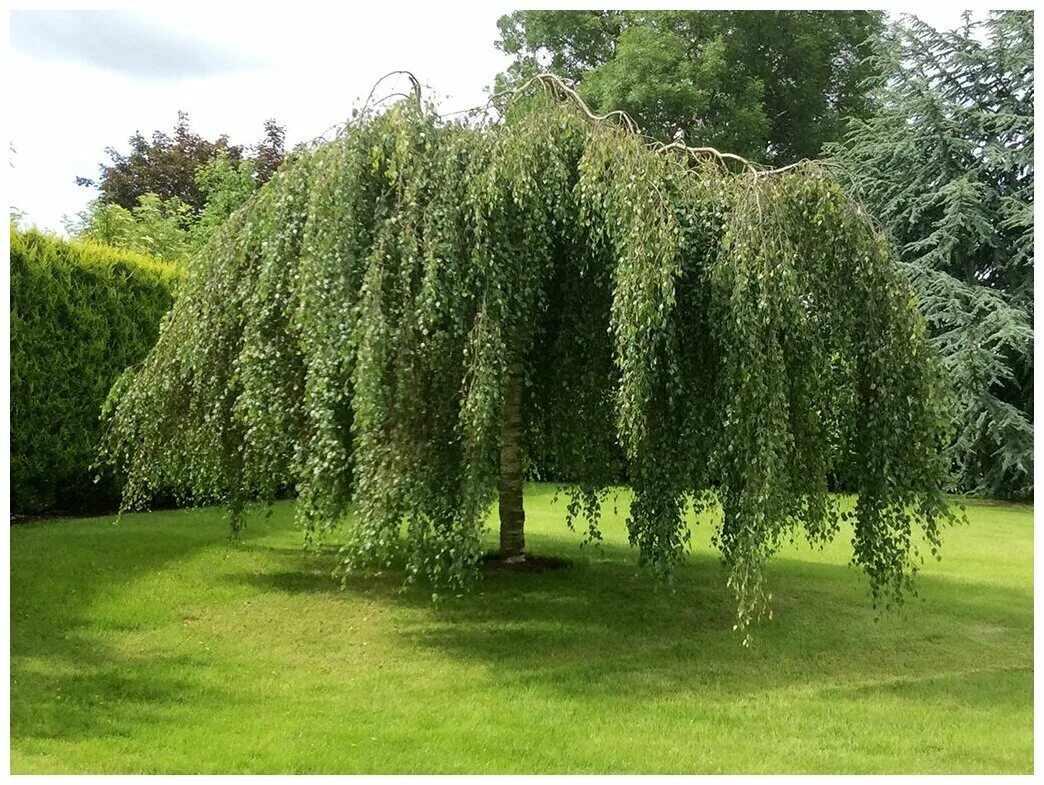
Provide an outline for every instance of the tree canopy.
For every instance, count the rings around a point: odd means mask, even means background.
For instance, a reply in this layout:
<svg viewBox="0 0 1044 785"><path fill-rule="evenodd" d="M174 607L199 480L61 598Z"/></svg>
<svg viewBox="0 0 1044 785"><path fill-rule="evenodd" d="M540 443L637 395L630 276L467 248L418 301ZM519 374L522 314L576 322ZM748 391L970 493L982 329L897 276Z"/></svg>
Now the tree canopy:
<svg viewBox="0 0 1044 785"><path fill-rule="evenodd" d="M249 499L269 499L286 483L297 487L299 519L313 541L330 534L353 512L342 554L346 571L404 561L409 575L456 591L474 578L486 512L496 493L506 411L518 404L525 445L540 439L571 482L572 510L597 537L598 513L622 451L633 492L627 526L640 563L668 580L688 544L687 510L721 502L715 532L742 630L768 609L764 563L787 538L830 539L848 518L854 526L853 560L867 572L875 602L900 600L916 568L919 539L935 553L946 520L946 404L911 287L869 218L823 167L811 163L771 171L712 149L658 144L639 134L624 114L600 120L559 80L541 76L509 97L502 122L443 118L416 98L362 114L331 141L293 155L265 187L219 229L196 258L151 355L117 384L109 401L104 457L126 471L125 505L142 506L157 489L230 505L234 531ZM858 501L850 512L828 491L827 476L841 467L857 480Z"/></svg>
<svg viewBox="0 0 1044 785"><path fill-rule="evenodd" d="M818 155L822 144L839 138L845 118L864 115L868 107L863 81L872 74L872 62L864 58L863 44L881 30L883 13L875 11L712 11L526 10L507 14L498 21L501 36L497 46L516 58L498 86L524 81L538 71L551 70L578 83L580 94L598 111L621 109L632 115L647 133L670 142L677 134L757 159L786 163Z"/></svg>
<svg viewBox="0 0 1044 785"><path fill-rule="evenodd" d="M221 156L235 168L244 160L252 160L255 181L260 185L266 182L284 158L285 129L271 119L265 122L262 139L250 149L231 143L225 134L212 141L191 130L186 112L178 112L178 119L172 134L156 130L149 139L137 131L128 141L131 151L125 155L113 147L105 148L111 163L99 165L99 180L83 177L75 178L78 184L99 189L99 202L104 205L117 205L127 210L137 208L143 195L154 194L162 200L176 199L189 208L195 218L204 210L207 195L197 177L197 171Z"/></svg>
<svg viewBox="0 0 1044 785"><path fill-rule="evenodd" d="M197 215L189 205L176 196L163 199L154 193L145 193L138 197L138 204L131 209L99 199L90 201L87 208L65 223L67 231L76 238L96 241L150 255L167 261L182 262L204 245L213 233L230 214L252 196L259 186L258 165L271 166L272 161L241 159L234 163L225 151L220 151L213 158L196 169L193 178L202 197L202 208Z"/></svg>
<svg viewBox="0 0 1044 785"><path fill-rule="evenodd" d="M949 32L939 32L915 18L906 18L884 37L875 52L874 114L864 120L854 120L845 138L830 151L844 165L862 198L892 236L914 284L957 397L958 424L953 453L961 490L997 496L1026 496L1032 492L1033 442L1032 407L1033 191L1033 13L1028 11L994 12Z"/></svg>

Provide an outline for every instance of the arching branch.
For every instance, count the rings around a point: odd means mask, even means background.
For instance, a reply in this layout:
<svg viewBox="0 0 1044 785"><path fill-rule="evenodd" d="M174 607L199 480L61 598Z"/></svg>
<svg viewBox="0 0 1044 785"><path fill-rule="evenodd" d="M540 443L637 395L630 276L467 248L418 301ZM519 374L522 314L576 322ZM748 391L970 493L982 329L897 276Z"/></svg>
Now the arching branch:
<svg viewBox="0 0 1044 785"><path fill-rule="evenodd" d="M375 82L364 104L360 114L364 113L371 108L371 102L379 86L387 79L394 76L400 76L405 75L409 80L412 86L413 96L419 104L422 98L422 94L420 82L412 72L405 70L393 70L383 76ZM401 93L395 93L395 95L401 95Z"/></svg>

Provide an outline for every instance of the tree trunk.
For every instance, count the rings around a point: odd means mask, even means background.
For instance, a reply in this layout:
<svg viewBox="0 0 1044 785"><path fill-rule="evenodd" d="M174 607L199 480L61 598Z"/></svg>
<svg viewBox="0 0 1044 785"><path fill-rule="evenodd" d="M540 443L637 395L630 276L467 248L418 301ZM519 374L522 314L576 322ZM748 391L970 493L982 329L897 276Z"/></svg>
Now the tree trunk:
<svg viewBox="0 0 1044 785"><path fill-rule="evenodd" d="M500 558L506 562L521 562L525 560L523 489L523 474L521 444L522 434L522 393L523 383L522 366L520 362L514 362L509 365L505 387L501 439L499 492L500 542Z"/></svg>

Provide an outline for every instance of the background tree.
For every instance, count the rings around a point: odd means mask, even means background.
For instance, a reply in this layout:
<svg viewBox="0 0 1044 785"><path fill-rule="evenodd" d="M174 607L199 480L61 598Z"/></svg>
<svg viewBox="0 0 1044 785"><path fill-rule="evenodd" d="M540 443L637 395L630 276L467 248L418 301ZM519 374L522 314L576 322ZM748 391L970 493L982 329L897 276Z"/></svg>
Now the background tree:
<svg viewBox="0 0 1044 785"><path fill-rule="evenodd" d="M886 225L917 288L923 309L953 384L958 424L953 456L963 491L1003 496L1026 496L1032 492L1033 440L1032 414L1033 206L1033 14L1027 11L992 12L976 22L967 14L960 29L943 33L910 16L889 30L873 59L881 75L873 81L875 110L870 118L853 120L843 142L830 150L845 167L875 216Z"/></svg>
<svg viewBox="0 0 1044 785"><path fill-rule="evenodd" d="M645 131L665 141L680 133L693 145L711 145L759 160L783 163L817 155L823 142L836 139L846 117L862 115L867 109L862 83L874 65L859 54L861 45L881 30L883 13L872 11L518 11L500 18L498 47L517 58L497 82L500 90L545 69L578 81L580 92L597 112L621 109L631 114Z"/></svg>
<svg viewBox="0 0 1044 785"><path fill-rule="evenodd" d="M204 196L203 209L191 231L194 248L201 248L222 223L254 194L258 187L269 179L274 170L267 171L267 177L261 178L256 170L260 160L242 160L235 164L226 153L219 153L214 159L200 167L195 174L197 184ZM263 160L266 167L277 166L282 162L282 151L271 147Z"/></svg>
<svg viewBox="0 0 1044 785"><path fill-rule="evenodd" d="M915 568L918 536L935 551L947 513L941 448L945 423L935 366L910 289L866 215L819 166L730 172L718 157L680 148L652 150L642 137L616 125L596 122L561 83L541 79L527 85L499 124L447 122L415 99L360 117L331 142L301 153L225 223L196 257L153 352L113 388L103 456L126 472L125 504L140 505L160 488L230 505L235 532L250 498L271 499L288 478L297 486L299 519L313 539L330 533L352 510L343 568L386 567L403 557L408 575L457 591L474 577L487 510L501 488L501 558L520 561L526 556L520 493L525 421L556 430L556 461L573 481L574 504L594 535L621 442L633 491L627 526L640 563L666 579L686 552L690 508L721 502L715 528L742 629L767 610L763 563L799 527L812 542L831 538L848 516L854 523L854 560L868 572L876 601L900 600ZM858 481L859 503L847 514L826 488L832 455L847 462Z"/></svg>
<svg viewBox="0 0 1044 785"><path fill-rule="evenodd" d="M106 148L110 163L100 165L99 179L76 177L78 184L99 189L98 201L132 210L138 205L140 197L149 193L157 195L163 201L174 198L188 206L195 217L203 212L206 196L196 176L198 170L220 156L225 158L233 168L245 160L252 160L255 180L258 185L267 181L282 162L284 155L285 128L272 119L265 122L263 138L251 149L232 144L224 133L212 142L191 130L187 113L179 111L177 123L171 134L156 130L148 141L139 131L129 138L130 152L125 155L112 147Z"/></svg>
<svg viewBox="0 0 1044 785"><path fill-rule="evenodd" d="M237 163L243 157L243 147L229 143L227 136L221 134L215 142L208 140L191 130L187 113L178 111L178 119L172 134L156 130L149 141L139 131L129 138L130 152L124 155L113 147L105 148L111 163L101 165L98 181L81 177L76 178L79 185L98 188L100 201L104 204L118 205L129 210L137 206L139 198L146 194L154 194L162 200L176 198L197 215L203 210L204 197L195 179L196 170L210 161L220 152L224 152L232 162Z"/></svg>
<svg viewBox="0 0 1044 785"><path fill-rule="evenodd" d="M164 199L151 192L140 195L137 204L131 209L108 202L102 197L92 201L84 211L65 223L66 230L75 238L95 240L169 261L182 261L205 244L213 233L232 212L248 200L282 163L285 153L283 146L284 130L272 121L267 121L265 139L254 149L255 157L237 159L223 148L194 171L193 179L202 207L197 213L176 196ZM258 166L263 167L264 174L259 174Z"/></svg>
<svg viewBox="0 0 1044 785"><path fill-rule="evenodd" d="M258 187L268 181L282 163L286 155L285 144L285 126L278 125L275 119L265 120L263 138L253 147L251 156L254 166L254 177Z"/></svg>
<svg viewBox="0 0 1044 785"><path fill-rule="evenodd" d="M94 200L74 218L65 220L65 229L73 238L93 241L166 261L183 261L196 247L192 237L193 219L190 208L176 197L164 200L151 192L139 197L137 204L131 209L98 200Z"/></svg>

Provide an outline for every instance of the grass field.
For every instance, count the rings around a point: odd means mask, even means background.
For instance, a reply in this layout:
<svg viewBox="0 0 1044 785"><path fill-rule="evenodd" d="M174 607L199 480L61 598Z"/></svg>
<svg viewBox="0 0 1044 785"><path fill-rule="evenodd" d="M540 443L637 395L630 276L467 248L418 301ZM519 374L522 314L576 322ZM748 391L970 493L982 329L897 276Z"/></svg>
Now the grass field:
<svg viewBox="0 0 1044 785"><path fill-rule="evenodd" d="M11 529L11 766L14 773L51 772L561 772L1032 772L1032 507L970 503L968 525L947 533L943 562L925 564L918 599L876 621L863 575L847 565L848 537L820 552L797 546L775 560L769 571L776 618L758 628L749 650L731 630L732 604L705 525L694 530L695 551L671 595L636 570L620 517L606 516L604 548L580 550L547 486L526 487L530 551L571 558L573 566L540 574L489 574L476 593L434 606L424 590L401 591L401 575L355 580L343 591L329 575L335 556L303 553L289 501L250 519L244 543L230 547L220 511L200 510L24 524Z"/></svg>

